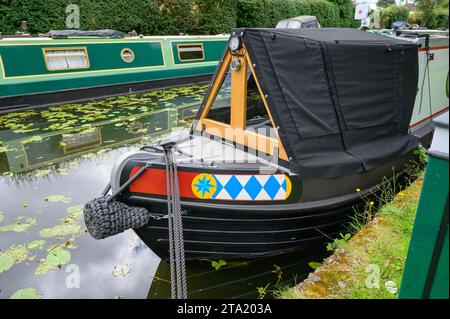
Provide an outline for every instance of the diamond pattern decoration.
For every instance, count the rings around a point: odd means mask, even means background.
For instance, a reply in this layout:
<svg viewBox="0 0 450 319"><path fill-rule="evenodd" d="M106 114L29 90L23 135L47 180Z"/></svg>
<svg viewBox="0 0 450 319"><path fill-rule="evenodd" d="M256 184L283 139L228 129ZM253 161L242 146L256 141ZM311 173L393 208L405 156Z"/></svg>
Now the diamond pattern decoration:
<svg viewBox="0 0 450 319"><path fill-rule="evenodd" d="M253 176L252 175L246 184L245 184L244 188L247 192L252 200L254 200L260 192L262 188L262 186L257 179Z"/></svg>
<svg viewBox="0 0 450 319"><path fill-rule="evenodd" d="M288 181L288 177L283 174L269 175L229 175L217 174L213 176L217 183L217 188L215 193L211 199L222 200L249 201L258 201L285 200L290 194L290 181Z"/></svg>
<svg viewBox="0 0 450 319"><path fill-rule="evenodd" d="M264 186L264 188L272 200L273 198L274 200L275 196L281 187L281 186L273 175L271 175Z"/></svg>
<svg viewBox="0 0 450 319"><path fill-rule="evenodd" d="M225 191L226 190L233 200L237 197L243 188L243 186L241 185L236 177L237 176L232 175L231 177L224 187Z"/></svg>

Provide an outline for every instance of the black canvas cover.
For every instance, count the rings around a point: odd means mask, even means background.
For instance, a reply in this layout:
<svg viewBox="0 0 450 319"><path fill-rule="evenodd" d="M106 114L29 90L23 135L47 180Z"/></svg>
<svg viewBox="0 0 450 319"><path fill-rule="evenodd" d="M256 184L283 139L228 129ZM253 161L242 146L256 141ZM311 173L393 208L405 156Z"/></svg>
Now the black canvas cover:
<svg viewBox="0 0 450 319"><path fill-rule="evenodd" d="M366 171L390 162L417 147L419 143L415 137L407 133L413 109L417 87L418 67L417 46L408 42L355 29L323 29L237 29L234 34L242 34L243 42L248 51L263 92L267 97L270 110L279 129L279 134L290 160L291 169L306 178L336 177Z"/></svg>

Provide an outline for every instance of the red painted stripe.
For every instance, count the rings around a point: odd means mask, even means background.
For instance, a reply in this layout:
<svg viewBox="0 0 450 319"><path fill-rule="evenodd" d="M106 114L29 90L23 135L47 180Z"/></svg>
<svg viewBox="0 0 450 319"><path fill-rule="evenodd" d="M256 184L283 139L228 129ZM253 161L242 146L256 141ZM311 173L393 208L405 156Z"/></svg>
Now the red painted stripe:
<svg viewBox="0 0 450 319"><path fill-rule="evenodd" d="M145 171L139 178L130 185L130 191L134 193L142 193L147 194L167 196L166 179L166 172L164 169L160 169L150 168ZM198 172L189 172L179 171L178 174L179 178L179 182L180 196L184 198L198 198L192 193L191 185L193 178L199 174ZM134 167L130 175L130 177L137 173L140 167Z"/></svg>
<svg viewBox="0 0 450 319"><path fill-rule="evenodd" d="M444 107L446 108L440 110L425 118L424 118L421 120L415 123L414 123L408 127L410 128L414 127L430 119L435 116L448 110L448 107Z"/></svg>
<svg viewBox="0 0 450 319"><path fill-rule="evenodd" d="M448 46L437 46L435 47L430 47L430 50L436 50L447 49L450 47ZM419 52L426 51L426 49L424 48L419 48L418 50Z"/></svg>

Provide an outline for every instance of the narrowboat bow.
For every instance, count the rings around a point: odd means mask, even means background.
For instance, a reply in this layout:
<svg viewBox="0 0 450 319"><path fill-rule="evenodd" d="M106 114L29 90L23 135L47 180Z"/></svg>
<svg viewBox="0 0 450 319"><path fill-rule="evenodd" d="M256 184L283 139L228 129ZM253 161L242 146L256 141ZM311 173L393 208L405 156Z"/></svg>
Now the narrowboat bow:
<svg viewBox="0 0 450 319"><path fill-rule="evenodd" d="M213 78L189 135L177 141L167 141L125 154L115 162L111 177L112 193L118 196L115 201L134 207L146 208L147 218L142 218L132 226L145 243L163 259L169 260L168 204L179 195L186 259L217 258L247 258L273 255L321 243L337 236L354 212L354 208L364 206L366 198L397 173L402 175L413 156L413 150L420 145L419 138L409 133L418 80L418 57L417 44L352 29L236 29L229 41L229 45ZM85 209L85 220L91 234L97 238L106 237L105 233L98 234L92 212L94 207L88 203ZM169 182L174 175L176 184ZM114 224L104 220L103 224Z"/></svg>

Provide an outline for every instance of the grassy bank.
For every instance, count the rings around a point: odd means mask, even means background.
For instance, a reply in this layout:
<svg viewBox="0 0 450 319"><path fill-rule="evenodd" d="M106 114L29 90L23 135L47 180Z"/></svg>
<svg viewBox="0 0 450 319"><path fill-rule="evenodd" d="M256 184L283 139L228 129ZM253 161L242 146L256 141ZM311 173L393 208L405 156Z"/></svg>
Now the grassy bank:
<svg viewBox="0 0 450 319"><path fill-rule="evenodd" d="M324 260L322 264L310 263L316 270L302 283L292 288L281 289L278 293L278 297L283 298L370 298L396 298L400 285L413 226L423 180L422 174L407 188L396 195L392 194L393 199L382 206L375 216L370 202L364 216L369 222L365 225L360 219L353 222L350 227L350 231L357 231L353 237L344 233L340 238L329 244L328 249L334 251L332 255Z"/></svg>

